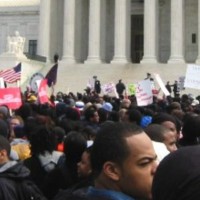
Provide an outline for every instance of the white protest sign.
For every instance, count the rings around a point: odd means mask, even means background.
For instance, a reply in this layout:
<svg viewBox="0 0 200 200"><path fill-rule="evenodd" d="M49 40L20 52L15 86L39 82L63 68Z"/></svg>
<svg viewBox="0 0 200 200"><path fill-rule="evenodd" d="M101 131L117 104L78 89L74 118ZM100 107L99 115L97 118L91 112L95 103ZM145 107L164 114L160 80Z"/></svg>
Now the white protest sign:
<svg viewBox="0 0 200 200"><path fill-rule="evenodd" d="M106 84L105 84L101 87L104 94L108 94L114 92L115 88L115 84L113 83L108 83Z"/></svg>
<svg viewBox="0 0 200 200"><path fill-rule="evenodd" d="M151 86L151 81L149 80L145 80L138 82L136 85L136 93L137 105L140 106L145 106L153 103L153 96Z"/></svg>
<svg viewBox="0 0 200 200"><path fill-rule="evenodd" d="M199 89L200 89L200 66L198 65L193 64L189 64L187 67L185 81L184 87L188 88Z"/></svg>
<svg viewBox="0 0 200 200"><path fill-rule="evenodd" d="M162 80L159 74L154 74L156 80L161 89L165 95L165 96L169 96L170 94L166 87L165 86L165 85Z"/></svg>

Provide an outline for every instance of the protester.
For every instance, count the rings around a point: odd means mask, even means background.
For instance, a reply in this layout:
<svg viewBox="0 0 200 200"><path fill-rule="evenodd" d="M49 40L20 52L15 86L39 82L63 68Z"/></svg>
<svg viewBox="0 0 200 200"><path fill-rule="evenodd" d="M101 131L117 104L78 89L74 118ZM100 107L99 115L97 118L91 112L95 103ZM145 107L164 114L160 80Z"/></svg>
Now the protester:
<svg viewBox="0 0 200 200"><path fill-rule="evenodd" d="M170 94L170 96L172 91L171 86L169 81L168 80L165 86L168 91Z"/></svg>
<svg viewBox="0 0 200 200"><path fill-rule="evenodd" d="M151 141L147 135L143 131L139 126L123 123L117 123L111 122L104 124L98 133L96 138L94 142L91 157L92 168L95 175L95 187L90 187L87 193L87 197L93 199L111 199L115 200L126 199L151 199L151 188L153 177L157 168L156 157Z"/></svg>
<svg viewBox="0 0 200 200"><path fill-rule="evenodd" d="M32 102L30 96L25 97L21 107L14 111L13 119L16 115L22 118L24 125L20 121L15 119L19 126L9 129L10 118L9 111L4 105L0 109L6 113L1 114L0 127L0 133L12 140L12 145L19 141L25 140L29 146L31 143L31 157L25 160L24 163L31 171L31 178L44 192L51 199L62 189L67 190L65 194L73 190L71 200L76 192L77 198L98 199L103 199L104 197L96 197L100 188L105 189L109 194L112 189L115 193L117 187L121 195L129 198L142 199L150 199L151 184L155 171L155 154L151 147L149 139L141 129L133 128L128 128L138 126L146 129L149 135L149 127L156 126L153 130L153 136L159 134L159 141L152 137L150 138L159 142L152 141L157 157L156 162L160 162L165 156L179 148L190 145L195 145L199 144L198 124L200 112L200 107L194 96L185 94L177 98L161 98L157 96L153 96L153 103L146 106L138 106L138 100L135 95L128 96L114 97L109 94L102 96L96 92L92 91L87 94L75 93L72 92L66 93L59 91L52 99L53 104L46 103L42 104L37 101ZM96 166L92 172L97 172L95 179L95 186L90 179L92 188L87 189L82 181L80 169L85 160L80 162L82 151L75 162L71 162L69 155L70 150L66 146L66 138L71 138L71 132L78 132L78 140L84 139L84 149L94 141L95 152L100 152L94 160L96 153L91 156L93 165ZM150 152L150 157L143 170L139 166L135 164L137 157L131 158L129 154L133 154L137 151L139 156ZM46 157L46 154L49 159L47 165L51 166L49 171L45 170L40 159ZM59 151L54 161L55 150L58 150L66 154L66 160L60 169L60 163L63 158ZM95 164L98 160L98 164L105 155L108 160L99 164L101 170ZM119 126L118 121L131 123L133 125ZM96 146L99 140L104 137L101 148ZM130 150L124 158L120 153L125 150ZM42 124L46 131L41 131L35 132ZM25 159L19 154L15 154L18 155L14 159ZM115 140L121 141L119 150ZM158 126L165 126L163 133ZM39 95L35 93L33 99L37 99ZM90 156L83 155L87 161ZM46 149L46 142L51 145ZM34 150L43 149L41 152ZM145 169L149 168L149 174ZM137 174L141 169L141 175ZM148 79L152 79L148 74ZM99 137L99 132L103 135ZM61 173L62 169L66 173ZM138 180L143 180L143 184ZM132 178L134 184L131 184ZM133 147L129 146L134 143ZM43 136L43 132L47 132ZM183 138L181 134L182 129Z"/></svg>
<svg viewBox="0 0 200 200"><path fill-rule="evenodd" d="M180 89L179 88L178 81L175 80L174 84L172 85L173 87L174 97L178 97L179 95Z"/></svg>
<svg viewBox="0 0 200 200"><path fill-rule="evenodd" d="M126 88L124 83L123 83L121 79L120 79L118 83L116 85L116 90L119 96L123 95L124 92Z"/></svg>
<svg viewBox="0 0 200 200"><path fill-rule="evenodd" d="M0 163L0 199L5 200L11 200L11 199L15 200L32 199L37 199L46 200L46 199L42 194L40 191L29 178L30 174L30 171L24 166L22 162L12 161L11 161L9 157L11 149L9 142L5 137L1 136L0 137L0 156L1 154Z"/></svg>
<svg viewBox="0 0 200 200"><path fill-rule="evenodd" d="M101 84L99 80L98 81L97 76L92 77L94 78L94 91L98 94L102 93L101 92Z"/></svg>
<svg viewBox="0 0 200 200"><path fill-rule="evenodd" d="M57 165L58 161L62 154L61 152L56 151L56 137L52 129L49 129L44 126L45 125L41 125L36 128L33 131L30 137L31 151L31 157L27 159L24 160L24 163L27 168L31 171L31 178L37 185L42 191L43 188L44 180L51 170L52 171Z"/></svg>
<svg viewBox="0 0 200 200"><path fill-rule="evenodd" d="M177 140L180 138L180 134L181 126L177 118L169 114L165 113L161 112L163 113L158 113L155 115L154 116L152 120L152 123L159 124L163 125L165 127L173 132L176 136Z"/></svg>
<svg viewBox="0 0 200 200"><path fill-rule="evenodd" d="M172 152L177 150L176 141L177 143L177 138L176 134L162 125L156 124L150 124L145 130L145 131L150 138L154 141L164 143L166 147L169 152Z"/></svg>
<svg viewBox="0 0 200 200"><path fill-rule="evenodd" d="M185 120L183 125L182 132L183 137L180 139L179 143L181 146L185 146L198 145L200 144L200 116L198 115L189 115Z"/></svg>
<svg viewBox="0 0 200 200"><path fill-rule="evenodd" d="M73 186L73 185L78 184L81 179L79 175L77 170L77 166L81 159L81 157L87 146L87 142L80 132L72 131L67 136L64 141L64 155L60 158L58 162L58 166L51 171L46 178L44 182L43 189L44 194L49 198L47 199L51 199L62 189L68 189Z"/></svg>
<svg viewBox="0 0 200 200"><path fill-rule="evenodd" d="M200 172L199 168L200 164L200 146L194 146L192 147L186 147L182 148L177 151L170 154L166 157L163 160L159 165L156 173L154 177L153 184L152 188L153 200L187 200L196 200L200 198L200 189L199 191L200 183Z"/></svg>

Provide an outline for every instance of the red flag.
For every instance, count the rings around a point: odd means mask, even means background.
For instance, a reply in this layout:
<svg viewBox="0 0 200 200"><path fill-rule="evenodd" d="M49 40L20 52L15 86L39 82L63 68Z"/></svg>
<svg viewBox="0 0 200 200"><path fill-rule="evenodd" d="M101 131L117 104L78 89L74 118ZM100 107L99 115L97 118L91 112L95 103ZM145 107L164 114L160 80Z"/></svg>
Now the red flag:
<svg viewBox="0 0 200 200"><path fill-rule="evenodd" d="M47 93L47 79L43 79L40 83L39 89L38 90L38 94L39 100L41 104L48 102L49 102L48 96Z"/></svg>
<svg viewBox="0 0 200 200"><path fill-rule="evenodd" d="M18 65L11 69L4 70L0 71L0 77L2 77L3 78L5 82L10 83L16 82L16 81L20 80L21 76L21 63L18 64Z"/></svg>
<svg viewBox="0 0 200 200"><path fill-rule="evenodd" d="M20 88L0 88L0 105L6 105L11 109L15 109L19 108L22 104Z"/></svg>

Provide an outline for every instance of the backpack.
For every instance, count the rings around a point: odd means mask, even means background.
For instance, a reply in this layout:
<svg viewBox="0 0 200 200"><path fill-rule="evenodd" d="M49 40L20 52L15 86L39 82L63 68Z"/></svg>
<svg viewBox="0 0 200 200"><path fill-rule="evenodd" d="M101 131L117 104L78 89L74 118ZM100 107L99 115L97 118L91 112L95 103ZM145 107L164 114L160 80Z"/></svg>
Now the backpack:
<svg viewBox="0 0 200 200"><path fill-rule="evenodd" d="M20 200L47 200L47 199L42 193L38 187L30 180L23 180L19 182L16 182L16 185L19 197Z"/></svg>

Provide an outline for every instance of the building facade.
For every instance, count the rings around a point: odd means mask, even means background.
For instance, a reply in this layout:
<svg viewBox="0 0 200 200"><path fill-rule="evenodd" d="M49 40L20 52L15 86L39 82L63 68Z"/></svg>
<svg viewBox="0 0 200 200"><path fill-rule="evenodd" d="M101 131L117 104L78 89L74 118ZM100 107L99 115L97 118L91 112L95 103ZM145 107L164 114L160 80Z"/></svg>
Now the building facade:
<svg viewBox="0 0 200 200"><path fill-rule="evenodd" d="M91 63L159 63L200 63L200 0L30 0L28 5L26 0L12 0L16 3L11 4L10 1L5 4L6 0L1 0L5 2L0 5L0 53L4 51L6 47L6 37L13 34L17 29L23 37L26 37L26 44L25 49L26 53L46 57L47 61L52 59L55 52L59 54L64 64L75 63L82 63L86 64Z"/></svg>
<svg viewBox="0 0 200 200"><path fill-rule="evenodd" d="M37 54L38 31L39 19L39 0L29 1L22 1L18 0L14 1L2 0L0 2L0 53L2 53L6 51L7 40L7 36L13 36L16 30L18 30L21 36L25 37L26 38L25 47L25 52L28 53L33 54Z"/></svg>

